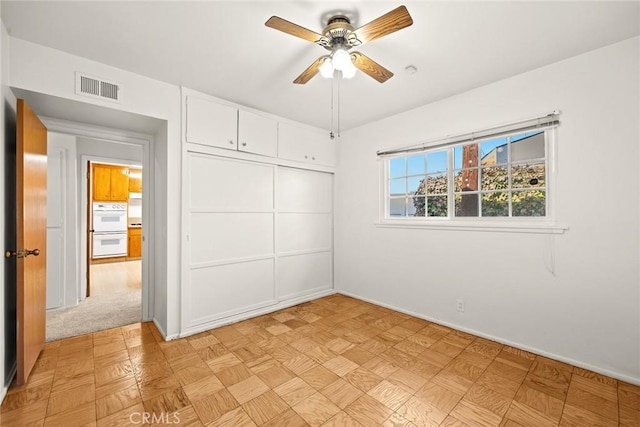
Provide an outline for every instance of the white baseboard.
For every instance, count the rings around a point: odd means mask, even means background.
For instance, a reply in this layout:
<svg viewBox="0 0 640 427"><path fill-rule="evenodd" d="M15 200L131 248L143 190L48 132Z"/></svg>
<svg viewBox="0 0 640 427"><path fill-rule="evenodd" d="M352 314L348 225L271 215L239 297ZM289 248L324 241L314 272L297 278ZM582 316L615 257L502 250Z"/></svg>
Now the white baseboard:
<svg viewBox="0 0 640 427"><path fill-rule="evenodd" d="M154 319L152 320L155 326L158 330L165 341L172 339L167 337L167 333L164 330L160 325L156 318L152 318Z"/></svg>
<svg viewBox="0 0 640 427"><path fill-rule="evenodd" d="M279 302L279 303L258 309L219 319L187 328L181 332L178 336L174 337L166 338L167 340L177 338L181 338L196 334L201 332L235 323L244 320L273 312L299 304L337 293L334 289L329 289L317 292Z"/></svg>
<svg viewBox="0 0 640 427"><path fill-rule="evenodd" d="M632 384L640 386L640 378L633 377L586 363L542 350L524 344L511 341L452 323L429 317L425 315L384 303L348 292L338 290L337 293L367 302L396 311L429 321L438 324L506 345L533 353L568 364L588 370Z"/></svg>

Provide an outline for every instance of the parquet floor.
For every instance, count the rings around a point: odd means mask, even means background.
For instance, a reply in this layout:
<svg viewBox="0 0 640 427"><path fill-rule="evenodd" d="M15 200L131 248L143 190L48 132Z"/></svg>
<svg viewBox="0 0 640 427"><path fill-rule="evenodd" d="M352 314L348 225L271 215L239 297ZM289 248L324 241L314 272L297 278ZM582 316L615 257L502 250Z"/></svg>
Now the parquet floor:
<svg viewBox="0 0 640 427"><path fill-rule="evenodd" d="M152 323L137 324L46 344L27 385L19 387L12 386L0 410L1 426L111 426L154 425L211 426L448 426L640 426L640 387L636 386L344 296L335 295L179 340L164 342Z"/></svg>

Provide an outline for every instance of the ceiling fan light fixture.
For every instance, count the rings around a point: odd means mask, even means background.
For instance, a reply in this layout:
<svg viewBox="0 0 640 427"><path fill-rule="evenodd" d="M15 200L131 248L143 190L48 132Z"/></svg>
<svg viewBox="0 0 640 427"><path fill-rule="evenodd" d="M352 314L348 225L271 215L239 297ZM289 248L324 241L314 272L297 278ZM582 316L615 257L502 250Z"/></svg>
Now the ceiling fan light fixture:
<svg viewBox="0 0 640 427"><path fill-rule="evenodd" d="M343 48L338 48L333 52L332 57L332 63L335 70L345 71L350 65L353 66L351 62L351 57L349 53Z"/></svg>
<svg viewBox="0 0 640 427"><path fill-rule="evenodd" d="M328 55L324 60L319 68L320 75L324 78L332 78L334 73L334 69L331 58Z"/></svg>
<svg viewBox="0 0 640 427"><path fill-rule="evenodd" d="M342 70L342 74L343 78L350 79L354 77L356 73L357 69L353 64L351 61L348 66L344 69Z"/></svg>

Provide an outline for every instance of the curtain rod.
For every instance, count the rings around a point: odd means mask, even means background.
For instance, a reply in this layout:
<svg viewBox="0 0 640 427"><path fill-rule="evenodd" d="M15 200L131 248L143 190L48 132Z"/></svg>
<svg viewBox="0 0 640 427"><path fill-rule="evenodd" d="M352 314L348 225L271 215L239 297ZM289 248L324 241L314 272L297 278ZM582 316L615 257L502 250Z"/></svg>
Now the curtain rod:
<svg viewBox="0 0 640 427"><path fill-rule="evenodd" d="M431 140L420 144L394 149L378 151L376 156L388 156L403 153L408 153L422 151L429 149L453 145L471 141L482 140L514 133L530 130L540 130L556 126L560 124L559 117L561 111L555 110L547 115L495 127L478 131Z"/></svg>

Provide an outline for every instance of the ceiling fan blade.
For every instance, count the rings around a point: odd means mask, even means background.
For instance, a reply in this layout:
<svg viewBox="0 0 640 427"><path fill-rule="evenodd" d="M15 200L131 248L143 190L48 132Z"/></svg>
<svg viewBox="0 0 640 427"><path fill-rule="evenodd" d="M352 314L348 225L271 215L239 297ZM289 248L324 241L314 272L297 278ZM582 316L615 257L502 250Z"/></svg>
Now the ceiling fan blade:
<svg viewBox="0 0 640 427"><path fill-rule="evenodd" d="M303 39L311 42L315 42L323 36L315 32L283 19L276 16L273 16L265 22L266 26L286 33Z"/></svg>
<svg viewBox="0 0 640 427"><path fill-rule="evenodd" d="M296 78L293 83L298 84L305 84L319 72L319 69L322 64L327 56L321 56Z"/></svg>
<svg viewBox="0 0 640 427"><path fill-rule="evenodd" d="M361 43L366 43L392 33L409 26L414 22L405 6L401 6L393 10L364 25L353 32Z"/></svg>
<svg viewBox="0 0 640 427"><path fill-rule="evenodd" d="M363 54L359 52L351 52L352 62L357 68L376 80L381 83L383 83L393 76L393 73L380 65L368 57Z"/></svg>

